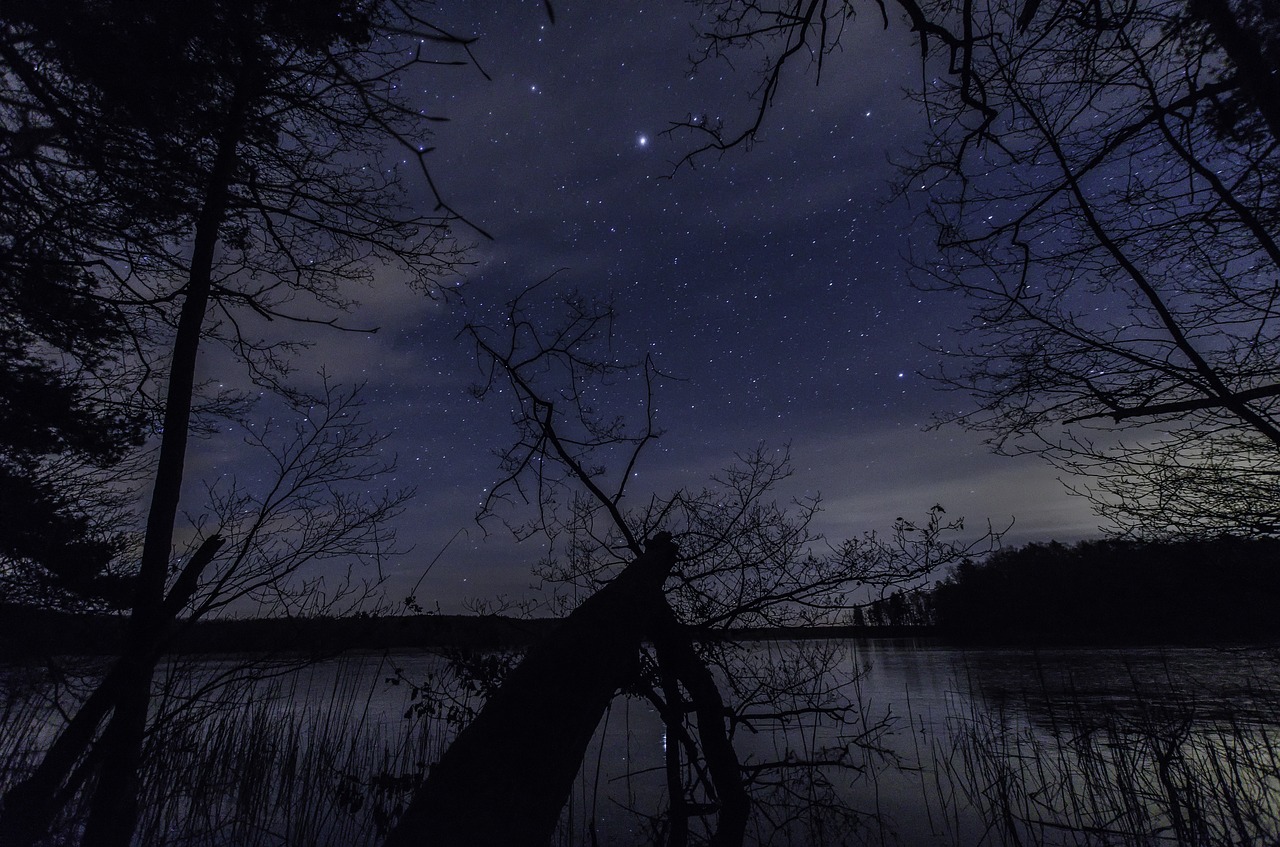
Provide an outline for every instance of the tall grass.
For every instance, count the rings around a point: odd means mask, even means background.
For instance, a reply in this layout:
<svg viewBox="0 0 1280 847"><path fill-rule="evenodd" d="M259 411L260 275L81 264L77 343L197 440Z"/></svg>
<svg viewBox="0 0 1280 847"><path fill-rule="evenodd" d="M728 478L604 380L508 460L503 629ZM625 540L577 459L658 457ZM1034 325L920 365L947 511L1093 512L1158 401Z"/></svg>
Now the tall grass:
<svg viewBox="0 0 1280 847"><path fill-rule="evenodd" d="M329 691L300 690L299 674L282 675L270 680L210 687L198 678L165 689L147 741L136 844L204 847L272 847L279 845L377 845L432 761L436 760L448 738L430 719L386 721L371 711L370 674L363 658L333 675ZM0 712L0 790L20 778L37 761L46 724L54 717L41 697L29 694ZM59 821L53 843L73 843L86 810L79 796Z"/></svg>
<svg viewBox="0 0 1280 847"><path fill-rule="evenodd" d="M1002 707L988 712L971 700L969 712L953 710L932 748L930 800L945 812L937 817L953 843L1017 845L1184 845L1198 847L1280 844L1280 700L1274 689L1253 688L1234 703L1202 701L1191 688L1176 685L1154 693L1136 686L1131 696L1100 700L1095 693L1071 690L1029 693L1021 708Z"/></svg>
<svg viewBox="0 0 1280 847"><path fill-rule="evenodd" d="M797 713L776 725L758 719L740 728L737 740L744 768L757 768L752 843L767 844L1144 845L1280 845L1280 694L1268 678L1234 692L1208 694L1183 681L1158 688L1134 680L1132 691L1050 687L1030 673L1031 685L1018 696L982 696L980 679L960 679L944 714L919 721L909 700L892 708L899 721L890 727L882 691L862 691L856 674L841 694L848 708ZM251 847L377 845L423 774L478 703L476 692L441 662L434 699L410 693L407 675L370 657L358 657L314 675L305 670L247 683L218 684L225 670L208 665L163 687L148 746L138 845ZM557 844L649 844L667 829L661 722L645 702L620 698L601 727L563 820ZM28 681L0 678L0 789L21 777L47 743L58 716L47 693ZM54 843L74 843L83 809L72 804ZM815 676L799 693L810 699L833 694L832 681ZM387 679L399 679L404 708L388 707ZM744 652L760 676L769 659L757 651ZM735 678L756 686L744 667Z"/></svg>

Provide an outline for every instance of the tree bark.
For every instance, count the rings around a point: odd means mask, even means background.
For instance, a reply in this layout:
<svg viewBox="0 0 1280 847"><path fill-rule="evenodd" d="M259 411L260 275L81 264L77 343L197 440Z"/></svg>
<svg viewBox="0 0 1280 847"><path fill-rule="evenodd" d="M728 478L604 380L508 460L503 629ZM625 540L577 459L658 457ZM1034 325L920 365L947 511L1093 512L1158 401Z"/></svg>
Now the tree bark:
<svg viewBox="0 0 1280 847"><path fill-rule="evenodd" d="M463 730L429 774L384 847L430 844L434 847L544 847L550 842L594 731L617 691L631 682L639 671L639 647L666 603L661 587L676 562L677 548L668 534L659 534L619 576L576 609L555 632L532 649L470 725Z"/></svg>
<svg viewBox="0 0 1280 847"><path fill-rule="evenodd" d="M137 590L122 662L125 676L120 697L99 742L102 758L82 847L129 847L137 817L138 776L145 734L155 660L145 661L149 645L161 638L168 625L165 619L165 592L185 464L197 362L203 324L212 288L212 273L221 225L225 218L245 120L247 85L242 81L231 104L228 120L218 146L195 232L193 252L171 360L165 407L164 427L137 582Z"/></svg>
<svg viewBox="0 0 1280 847"><path fill-rule="evenodd" d="M1238 80L1267 124L1273 139L1280 142L1280 70L1273 68L1267 60L1259 37L1242 26L1226 0L1190 0L1191 13L1206 22L1216 39L1238 71ZM1259 9L1264 12L1268 4L1262 3Z"/></svg>
<svg viewBox="0 0 1280 847"><path fill-rule="evenodd" d="M655 618L654 638L659 662L684 683L696 711L698 726L698 734L719 807L716 830L710 842L711 847L743 847L750 811L750 799L742 780L742 770L736 752L725 728L727 712L716 683L709 669L681 632L671 608L664 603Z"/></svg>
<svg viewBox="0 0 1280 847"><path fill-rule="evenodd" d="M83 773L84 756L92 745L103 721L117 706L120 698L137 674L123 658L113 666L79 707L50 747L31 776L12 787L4 796L4 805L0 815L0 847L26 847L42 839L60 810L76 791ZM170 625L194 592L200 574L213 559L226 540L215 534L207 538L191 557L164 602L165 628L149 646L143 658L147 667L153 668L166 648Z"/></svg>

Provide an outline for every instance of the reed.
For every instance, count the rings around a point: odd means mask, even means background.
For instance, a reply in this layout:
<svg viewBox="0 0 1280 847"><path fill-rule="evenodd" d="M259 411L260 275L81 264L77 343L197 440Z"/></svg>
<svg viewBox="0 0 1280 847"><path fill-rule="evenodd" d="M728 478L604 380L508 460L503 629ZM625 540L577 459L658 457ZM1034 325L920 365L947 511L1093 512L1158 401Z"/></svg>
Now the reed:
<svg viewBox="0 0 1280 847"><path fill-rule="evenodd" d="M448 738L429 717L387 720L371 709L372 684L367 658L344 665L332 676L328 691L301 690L303 674L291 673L212 686L198 677L164 685L145 751L141 798L142 813L134 843L199 847L276 847L280 845L376 845ZM23 775L39 755L44 724L55 717L38 694L29 692L17 705L0 704L0 777L6 786ZM57 841L73 842L85 809L73 802L58 824Z"/></svg>
<svg viewBox="0 0 1280 847"><path fill-rule="evenodd" d="M987 711L971 702L970 711L949 714L947 731L936 736L932 749L933 797L950 811L940 817L955 844L1050 845L1181 845L1207 847L1280 843L1280 734L1276 734L1280 699L1263 687L1253 687L1247 703L1224 704L1199 700L1196 691L1179 687L1155 692L1139 689L1121 700L1101 701L1085 692L1036 692L1018 708Z"/></svg>
<svg viewBox="0 0 1280 847"><path fill-rule="evenodd" d="M882 693L863 691L860 661L825 659L810 669L811 656L782 646L746 651L732 678L750 691L780 690L769 669L776 664L797 702L816 708L782 710L787 719L771 723L758 714L735 737L756 798L751 844L1127 845L1247 845L1280 843L1280 694L1265 671L1233 692L1207 692L1183 678L1159 687L1135 680L1130 691L1050 686L1030 667L1026 690L983 694L981 679L959 679L941 714L919 715L909 696L891 717ZM421 776L484 697L470 674L447 662L414 665L429 681L415 688L408 673L365 655L312 672L294 667L238 680L214 662L163 680L147 751L139 845L267 847L377 844ZM558 835L558 844L648 844L663 839L671 820L662 767L662 722L644 701L619 697L596 737ZM28 681L0 678L0 782L8 784L30 767L57 721L53 695ZM81 809L73 805L60 825L59 842L74 843ZM689 843L703 843L711 831L691 825Z"/></svg>

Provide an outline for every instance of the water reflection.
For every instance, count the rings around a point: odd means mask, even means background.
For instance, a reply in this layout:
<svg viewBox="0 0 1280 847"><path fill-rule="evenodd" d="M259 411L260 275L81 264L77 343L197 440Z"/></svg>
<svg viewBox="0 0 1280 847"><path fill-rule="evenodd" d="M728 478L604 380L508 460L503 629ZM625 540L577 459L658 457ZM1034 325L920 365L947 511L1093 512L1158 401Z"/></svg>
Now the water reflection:
<svg viewBox="0 0 1280 847"><path fill-rule="evenodd" d="M751 844L1273 844L1280 836L1280 674L1271 655L1257 650L1163 649L1115 650L963 650L918 641L729 644L712 656L727 700L733 703L732 739L752 788ZM479 691L466 689L439 655L401 653L331 660L233 690L209 705L208 720L171 723L147 782L151 809L146 838L169 844L376 844L424 769L452 737L450 719L478 706ZM661 844L670 828L669 745L678 743L652 702L636 694L617 698L596 733L561 825L561 844ZM23 767L21 750L53 716L45 700L7 696L5 713L0 756L8 780ZM681 763L689 810L714 801L700 786L697 763L688 756ZM421 683L448 687L459 712L433 708ZM0 674L0 685L11 693L31 680ZM226 663L209 661L199 670L210 677L227 672ZM692 844L705 834L695 813L689 826Z"/></svg>

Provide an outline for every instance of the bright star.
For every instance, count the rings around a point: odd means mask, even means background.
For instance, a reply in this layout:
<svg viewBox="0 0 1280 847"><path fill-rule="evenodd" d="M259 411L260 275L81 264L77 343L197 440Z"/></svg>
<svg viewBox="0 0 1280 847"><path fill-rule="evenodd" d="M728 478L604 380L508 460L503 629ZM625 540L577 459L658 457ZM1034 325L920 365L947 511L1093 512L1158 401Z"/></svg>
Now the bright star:
<svg viewBox="0 0 1280 847"><path fill-rule="evenodd" d="M644 134L640 134L637 139L637 145L642 148L647 147L649 142L648 136Z"/></svg>

